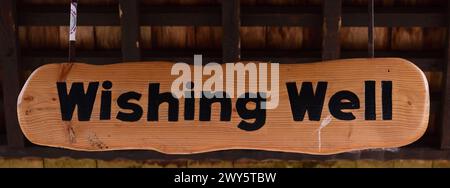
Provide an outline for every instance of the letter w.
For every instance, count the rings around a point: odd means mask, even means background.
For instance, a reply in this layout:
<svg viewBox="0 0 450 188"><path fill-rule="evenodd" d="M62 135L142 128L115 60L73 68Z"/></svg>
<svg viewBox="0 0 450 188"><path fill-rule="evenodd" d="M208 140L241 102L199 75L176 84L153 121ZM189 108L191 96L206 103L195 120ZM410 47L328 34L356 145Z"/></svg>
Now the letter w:
<svg viewBox="0 0 450 188"><path fill-rule="evenodd" d="M86 94L84 91L83 83L79 82L74 82L71 87L69 95L67 93L67 87L66 82L57 82L57 88L59 97L62 120L67 121L71 121L75 107L77 105L78 121L89 121L92 113L93 105L94 104L98 88L99 82L90 82Z"/></svg>
<svg viewBox="0 0 450 188"><path fill-rule="evenodd" d="M303 82L302 84L300 93L299 94L295 81L286 83L292 112L294 121L303 121L306 111L308 111L309 120L314 121L320 121L320 119L323 107L324 99L326 92L327 86L327 82L318 82L315 94L311 82Z"/></svg>

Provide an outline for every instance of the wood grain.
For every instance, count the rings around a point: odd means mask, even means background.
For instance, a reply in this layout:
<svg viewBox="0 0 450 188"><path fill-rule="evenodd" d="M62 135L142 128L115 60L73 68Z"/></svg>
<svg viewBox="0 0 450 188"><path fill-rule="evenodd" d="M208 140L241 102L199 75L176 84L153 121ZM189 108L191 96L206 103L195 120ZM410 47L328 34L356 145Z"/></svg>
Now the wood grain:
<svg viewBox="0 0 450 188"><path fill-rule="evenodd" d="M160 120L156 122L147 121L145 117L148 100L147 89L149 83L161 83L160 92L169 92L172 81L178 76L170 76L172 62L153 62L125 63L99 66L79 63L67 64L51 64L40 67L30 76L22 90L18 100L18 113L20 125L25 135L31 142L41 145L88 151L122 150L129 149L149 149L171 154L187 154L230 149L251 149L318 154L331 154L349 151L376 148L399 147L413 142L422 136L427 127L429 112L429 100L428 83L423 73L414 65L406 60L395 58L381 58L377 59L348 59L306 64L280 64L280 103L276 109L267 110L265 126L255 131L243 131L236 126L242 120L236 112L235 106L236 100L232 99L233 108L230 121L219 121L220 105L213 105L211 121L198 121L198 101L195 108L195 119L187 121L183 120L184 100L180 99L179 120L175 122L167 122L167 104L160 107ZM112 120L99 120L100 95L101 87L97 92L93 113L90 121L78 121L75 111L73 121L62 121L56 85L62 79L67 82L69 87L71 82L84 82L86 87L88 81L112 81ZM314 82L314 89L319 81L328 81L328 88L320 121L310 121L305 117L305 121L293 121L288 95L285 82L296 82L299 87L303 81ZM350 110L357 117L350 121L334 119L328 110L328 101L333 94L341 90L348 90L353 92L359 97L361 108ZM143 106L144 115L138 122L123 122L114 118L119 110L115 101L121 93L135 91L142 94L141 101L132 101ZM376 80L376 120L364 120L364 80ZM382 120L381 95L381 83L384 79L392 81L392 96L393 112L392 120ZM317 130L324 120L330 121L328 125L320 130L320 138Z"/></svg>

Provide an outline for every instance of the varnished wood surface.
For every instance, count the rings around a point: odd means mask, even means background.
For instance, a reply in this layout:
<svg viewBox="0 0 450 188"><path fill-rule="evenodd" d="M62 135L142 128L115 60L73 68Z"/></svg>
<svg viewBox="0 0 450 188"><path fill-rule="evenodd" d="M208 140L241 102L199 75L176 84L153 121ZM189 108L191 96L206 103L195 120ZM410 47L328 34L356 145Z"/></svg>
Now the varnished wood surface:
<svg viewBox="0 0 450 188"><path fill-rule="evenodd" d="M186 154L228 149L254 149L319 154L328 154L372 148L398 147L411 143L422 136L428 124L429 104L428 84L424 75L416 66L405 60L393 58L383 59L349 59L307 64L280 64L280 105L275 109L267 110L265 126L256 131L249 132L236 128L241 119L234 109L236 100L232 100L233 107L231 121L219 121L219 107L213 105L211 122L198 121L198 103L196 103L195 120L183 121L183 100L180 100L179 122L167 122L167 105L162 105L160 111L160 120L156 122L148 122L145 117L147 104L147 88L149 82L161 82L161 92L170 91L171 82L178 76L170 76L170 70L173 64L169 62L151 62L125 63L99 66L78 63L70 64L51 64L40 67L30 77L22 90L18 100L18 112L20 125L26 137L35 144L87 151L119 150L128 149L149 149L172 154ZM82 122L76 120L76 112L72 121L62 121L56 86L57 81L76 82L100 81L109 80L113 82L113 102L111 120L99 121L100 87L98 92L91 120ZM298 89L302 81L310 81L314 83L321 81L329 81L321 121L293 121L285 82L297 82ZM328 110L328 100L336 91L348 90L353 92L360 98L361 108L352 111L357 118L352 121L348 121L333 119ZM119 109L114 101L122 92L135 91L142 93L142 98L138 103L144 108L144 116L138 122L123 122L114 118ZM377 84L376 90L377 120L371 121L364 120L364 80L375 80ZM381 90L380 84L382 80L391 80L393 84L393 120L381 120ZM330 121L325 127L320 130L320 140L318 128L324 120Z"/></svg>

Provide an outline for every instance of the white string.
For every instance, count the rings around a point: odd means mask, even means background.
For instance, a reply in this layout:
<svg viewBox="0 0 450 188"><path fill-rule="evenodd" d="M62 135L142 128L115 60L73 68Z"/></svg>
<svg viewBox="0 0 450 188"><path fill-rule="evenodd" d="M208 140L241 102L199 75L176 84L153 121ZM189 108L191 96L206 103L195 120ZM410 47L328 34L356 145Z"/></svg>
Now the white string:
<svg viewBox="0 0 450 188"><path fill-rule="evenodd" d="M77 22L77 0L73 0L71 1L70 14L70 22L69 37L69 41L76 41Z"/></svg>

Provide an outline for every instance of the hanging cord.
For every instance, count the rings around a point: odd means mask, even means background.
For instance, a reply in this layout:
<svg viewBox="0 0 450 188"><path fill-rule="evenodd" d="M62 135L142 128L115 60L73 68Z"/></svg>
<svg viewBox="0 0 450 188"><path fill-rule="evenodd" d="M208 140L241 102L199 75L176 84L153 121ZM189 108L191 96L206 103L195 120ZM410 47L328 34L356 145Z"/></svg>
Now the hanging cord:
<svg viewBox="0 0 450 188"><path fill-rule="evenodd" d="M368 27L368 54L370 58L374 58L374 0L369 0L368 3L369 22Z"/></svg>
<svg viewBox="0 0 450 188"><path fill-rule="evenodd" d="M77 22L77 4L78 0L71 0L70 11L70 18L69 37L69 57L68 59L69 63L75 61L76 40Z"/></svg>

